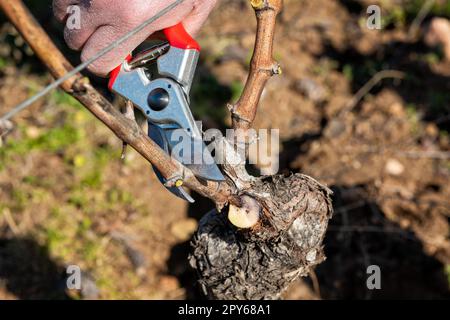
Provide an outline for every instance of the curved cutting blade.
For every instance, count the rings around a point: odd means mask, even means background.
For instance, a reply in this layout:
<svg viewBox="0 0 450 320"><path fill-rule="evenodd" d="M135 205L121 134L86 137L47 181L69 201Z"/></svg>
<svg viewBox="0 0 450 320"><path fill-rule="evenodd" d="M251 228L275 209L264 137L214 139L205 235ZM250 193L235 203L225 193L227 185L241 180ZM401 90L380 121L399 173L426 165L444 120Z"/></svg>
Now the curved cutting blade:
<svg viewBox="0 0 450 320"><path fill-rule="evenodd" d="M165 138L163 130L157 126L149 122L148 136L157 144L167 153L169 153L169 146ZM181 187L166 187L171 193L178 197L191 203L193 203L196 201ZM160 182L164 185L167 181L157 169L153 166L154 171Z"/></svg>
<svg viewBox="0 0 450 320"><path fill-rule="evenodd" d="M194 138L190 133L185 130L177 128L163 127L162 133L167 141L171 156L173 157L193 172L196 177L213 181L224 181L225 179L223 175L203 140L198 138Z"/></svg>

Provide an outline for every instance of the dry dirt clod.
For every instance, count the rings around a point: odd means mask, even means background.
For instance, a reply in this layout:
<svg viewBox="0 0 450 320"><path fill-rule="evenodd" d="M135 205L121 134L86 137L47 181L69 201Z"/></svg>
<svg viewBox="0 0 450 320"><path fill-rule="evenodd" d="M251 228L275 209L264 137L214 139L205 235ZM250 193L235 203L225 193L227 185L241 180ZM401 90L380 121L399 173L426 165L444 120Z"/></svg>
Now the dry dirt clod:
<svg viewBox="0 0 450 320"><path fill-rule="evenodd" d="M324 131L324 134L327 138L334 139L340 136L348 131L348 129L344 121L343 121L339 119L332 119Z"/></svg>
<svg viewBox="0 0 450 320"><path fill-rule="evenodd" d="M95 280L89 275L89 274L85 273L82 276L82 284L81 295L83 299L88 300L94 300L98 299L100 295L100 291L96 284Z"/></svg>
<svg viewBox="0 0 450 320"><path fill-rule="evenodd" d="M75 290L71 290L67 289L67 292L68 296L72 297L76 297L80 298L84 300L95 300L99 299L101 293L99 288L97 286L96 282L94 278L89 272L83 271L81 273L81 288L79 291ZM64 282L68 281L67 280L66 278Z"/></svg>
<svg viewBox="0 0 450 320"><path fill-rule="evenodd" d="M143 252L134 247L130 245L126 246L125 247L126 253L129 259L135 270L136 274L140 277L144 277L146 274L148 266L148 262L147 259L143 253Z"/></svg>
<svg viewBox="0 0 450 320"><path fill-rule="evenodd" d="M390 114L391 114L396 117L403 117L405 114L405 109L403 105L401 103L397 102L391 105L389 109Z"/></svg>
<svg viewBox="0 0 450 320"><path fill-rule="evenodd" d="M196 230L198 225L196 220L191 218L187 219L185 219L174 223L171 227L171 230L170 228L172 234L177 240L181 242L188 241Z"/></svg>
<svg viewBox="0 0 450 320"><path fill-rule="evenodd" d="M122 245L125 252L136 273L139 277L143 277L146 275L149 264L147 258L141 250L133 243L133 238L129 235L125 234L115 231L111 232L111 238L115 240Z"/></svg>
<svg viewBox="0 0 450 320"><path fill-rule="evenodd" d="M307 78L303 78L295 82L294 86L297 91L298 91L311 101L315 103L319 103L324 101L327 97L327 93L324 87L319 84L319 83L312 79Z"/></svg>
<svg viewBox="0 0 450 320"><path fill-rule="evenodd" d="M160 285L163 289L165 291L169 291L167 292L178 290L180 287L179 282L177 278L173 276L169 276L165 275L166 276L162 276L160 280Z"/></svg>

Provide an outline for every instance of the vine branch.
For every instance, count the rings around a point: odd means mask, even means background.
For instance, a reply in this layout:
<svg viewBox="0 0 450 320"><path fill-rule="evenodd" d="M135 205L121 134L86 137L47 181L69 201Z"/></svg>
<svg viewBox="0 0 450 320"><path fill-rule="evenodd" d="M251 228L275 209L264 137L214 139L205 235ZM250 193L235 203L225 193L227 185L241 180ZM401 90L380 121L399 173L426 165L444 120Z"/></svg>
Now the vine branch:
<svg viewBox="0 0 450 320"><path fill-rule="evenodd" d="M256 115L259 102L264 89L267 82L273 75L282 73L279 65L273 58L273 46L276 23L276 19L282 8L283 0L250 0L251 4L255 11L257 22L257 26L256 37L253 55L251 60L250 71L242 94L238 101L234 105L230 105L229 108L232 114L233 128L243 130L244 132L251 128Z"/></svg>

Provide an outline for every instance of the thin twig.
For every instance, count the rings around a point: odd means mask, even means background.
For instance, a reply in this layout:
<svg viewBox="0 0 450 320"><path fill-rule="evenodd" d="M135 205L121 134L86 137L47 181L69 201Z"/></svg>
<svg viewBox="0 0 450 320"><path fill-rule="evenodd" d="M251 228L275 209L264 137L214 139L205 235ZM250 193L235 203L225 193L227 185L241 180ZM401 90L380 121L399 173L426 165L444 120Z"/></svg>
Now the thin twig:
<svg viewBox="0 0 450 320"><path fill-rule="evenodd" d="M435 159L445 160L450 159L450 152L442 151L396 151L395 153L400 156L416 159L422 158Z"/></svg>
<svg viewBox="0 0 450 320"><path fill-rule="evenodd" d="M350 146L345 146L341 149L347 152L351 152L365 154L394 154L400 157L416 159L431 159L446 160L450 159L450 151L426 150L397 150L403 145L405 145L413 141L407 141L400 144L399 143L391 145L376 146L368 145L362 145L362 147L365 147L365 150L361 152Z"/></svg>
<svg viewBox="0 0 450 320"><path fill-rule="evenodd" d="M344 109L339 113L339 117L343 117L346 113L351 112L356 105L381 81L386 78L403 79L405 75L403 72L395 70L383 70L376 73L348 102L344 107Z"/></svg>
<svg viewBox="0 0 450 320"><path fill-rule="evenodd" d="M408 37L409 39L413 39L417 36L418 32L419 29L422 23L433 7L436 1L437 0L426 0L418 13L418 14L413 21L409 29L408 33Z"/></svg>
<svg viewBox="0 0 450 320"><path fill-rule="evenodd" d="M314 270L310 270L309 275L309 276L311 279L313 286L314 291L318 298L321 299L322 299L321 294L320 286L318 278Z"/></svg>
<svg viewBox="0 0 450 320"><path fill-rule="evenodd" d="M128 99L125 103L125 105L122 111L122 114L128 119L134 121L136 121L134 111L134 107L133 103L129 100ZM127 149L128 144L124 141L122 145L121 160L125 160L126 159L126 155Z"/></svg>
<svg viewBox="0 0 450 320"><path fill-rule="evenodd" d="M6 209L3 209L3 216L11 231L14 235L18 235L20 232L20 231L14 219L11 214L10 210L8 208L4 208Z"/></svg>
<svg viewBox="0 0 450 320"><path fill-rule="evenodd" d="M234 105L230 105L229 108L232 114L233 124L233 128L245 131L250 129L255 118L260 99L268 79L274 75L281 73L280 67L273 58L273 46L276 22L276 18L282 8L282 0L250 0L255 11L257 20L257 27L255 45L250 67L249 75L242 94L238 101Z"/></svg>

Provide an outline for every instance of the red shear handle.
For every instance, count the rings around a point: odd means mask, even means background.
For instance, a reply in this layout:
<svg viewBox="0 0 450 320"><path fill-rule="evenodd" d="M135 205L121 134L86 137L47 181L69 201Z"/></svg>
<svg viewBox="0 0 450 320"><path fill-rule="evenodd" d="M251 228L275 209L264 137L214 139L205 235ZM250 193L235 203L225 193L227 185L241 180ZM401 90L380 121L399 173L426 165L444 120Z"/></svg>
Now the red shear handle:
<svg viewBox="0 0 450 320"><path fill-rule="evenodd" d="M108 89L112 92L112 88L121 70L122 66L122 64L121 64L111 71L109 75ZM132 58L131 54L130 53L125 59L125 61L129 62Z"/></svg>
<svg viewBox="0 0 450 320"><path fill-rule="evenodd" d="M171 46L181 49L186 50L192 49L200 51L200 47L198 43L191 37L185 29L182 23L178 24L163 30L165 36ZM121 69L121 64L110 73L110 77L108 87L111 90L118 75ZM127 55L126 61L131 61L131 55Z"/></svg>
<svg viewBox="0 0 450 320"><path fill-rule="evenodd" d="M181 49L194 49L200 52L200 47L198 43L191 37L185 29L182 23L180 23L171 27L164 29L163 31L165 35L171 46Z"/></svg>

